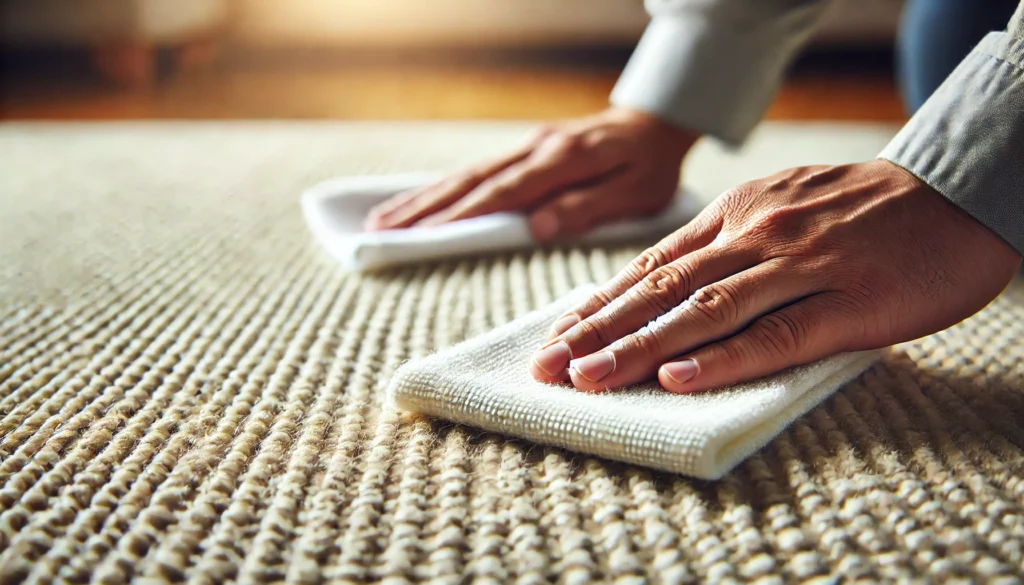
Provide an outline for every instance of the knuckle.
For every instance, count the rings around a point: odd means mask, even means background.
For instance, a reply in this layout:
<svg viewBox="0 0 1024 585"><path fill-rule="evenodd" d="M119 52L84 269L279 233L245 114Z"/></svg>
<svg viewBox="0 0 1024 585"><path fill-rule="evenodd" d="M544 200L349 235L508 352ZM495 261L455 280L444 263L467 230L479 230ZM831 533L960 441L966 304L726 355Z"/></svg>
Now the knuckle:
<svg viewBox="0 0 1024 585"><path fill-rule="evenodd" d="M800 225L799 211L786 207L766 210L749 219L738 231L738 240L754 252L759 259L764 260L789 252L803 255L812 250L812 231L803 229Z"/></svg>
<svg viewBox="0 0 1024 585"><path fill-rule="evenodd" d="M584 320L577 325L578 331L576 339L591 338L596 340L602 347L606 347L612 344L613 340L610 331L610 322L597 315Z"/></svg>
<svg viewBox="0 0 1024 585"><path fill-rule="evenodd" d="M652 246L644 251L635 259L631 263L628 269L632 271L635 277L638 279L669 263L668 255L659 246Z"/></svg>
<svg viewBox="0 0 1024 585"><path fill-rule="evenodd" d="M605 130L599 128L590 130L579 135L580 146L584 147L587 149L592 149L603 145L612 143L611 137L609 135Z"/></svg>
<svg viewBox="0 0 1024 585"><path fill-rule="evenodd" d="M789 220L790 214L786 208L772 208L757 215L750 223L747 230L748 235L761 236L772 236L777 234L782 231Z"/></svg>
<svg viewBox="0 0 1024 585"><path fill-rule="evenodd" d="M584 149L586 145L584 139L580 134L572 132L554 132L547 137L544 142L544 146L553 155L557 157L566 157L577 153Z"/></svg>
<svg viewBox="0 0 1024 585"><path fill-rule="evenodd" d="M642 280L637 292L641 298L659 312L663 313L680 304L686 299L692 278L690 271L678 264L667 264L652 272Z"/></svg>
<svg viewBox="0 0 1024 585"><path fill-rule="evenodd" d="M624 338L621 343L622 349L628 352L647 356L656 357L664 355L662 340L658 335L646 328L644 328L639 331Z"/></svg>
<svg viewBox="0 0 1024 585"><path fill-rule="evenodd" d="M784 313L773 313L760 319L753 329L752 333L763 349L775 356L788 356L800 352L805 346L808 337L806 327L791 316Z"/></svg>
<svg viewBox="0 0 1024 585"><path fill-rule="evenodd" d="M746 344L733 340L729 340L714 347L720 355L719 356L723 362L731 364L739 364L754 363L756 357L752 349Z"/></svg>
<svg viewBox="0 0 1024 585"><path fill-rule="evenodd" d="M586 317L594 314L613 303L618 295L611 289L602 287L592 294L590 298L578 307L575 312L582 317Z"/></svg>
<svg viewBox="0 0 1024 585"><path fill-rule="evenodd" d="M760 194L764 191L764 187L757 181L740 184L725 191L716 199L726 212L730 214L734 214L744 212L750 209Z"/></svg>
<svg viewBox="0 0 1024 585"><path fill-rule="evenodd" d="M701 313L708 319L717 324L729 324L738 322L741 314L740 295L733 285L723 282L703 287L693 295L693 308Z"/></svg>

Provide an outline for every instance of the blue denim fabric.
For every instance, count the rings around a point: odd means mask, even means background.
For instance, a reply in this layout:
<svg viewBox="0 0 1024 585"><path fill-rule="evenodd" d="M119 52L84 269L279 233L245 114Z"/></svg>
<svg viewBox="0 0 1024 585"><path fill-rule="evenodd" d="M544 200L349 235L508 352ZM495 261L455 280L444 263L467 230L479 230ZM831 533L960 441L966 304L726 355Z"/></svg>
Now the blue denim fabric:
<svg viewBox="0 0 1024 585"><path fill-rule="evenodd" d="M1004 30L1017 5L1017 0L909 0L903 8L896 51L898 81L904 103L909 113L915 113L980 41L990 32Z"/></svg>

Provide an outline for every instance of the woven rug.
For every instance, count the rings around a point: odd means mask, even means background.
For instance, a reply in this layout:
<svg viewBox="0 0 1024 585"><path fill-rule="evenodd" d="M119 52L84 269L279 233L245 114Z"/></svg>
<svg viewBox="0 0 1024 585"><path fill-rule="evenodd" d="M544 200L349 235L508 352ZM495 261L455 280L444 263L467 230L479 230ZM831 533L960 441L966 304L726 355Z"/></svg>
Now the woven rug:
<svg viewBox="0 0 1024 585"><path fill-rule="evenodd" d="M387 378L402 361L460 341L535 309L583 282L607 279L643 245L604 249L560 248L434 263L367 276L344 275L312 241L301 220L296 196L307 185L340 174L450 169L510 146L527 128L517 124L182 124L0 126L0 582L328 582L543 583L935 581L1016 583L1024 571L1024 286L1019 281L980 315L944 333L901 346L718 483L695 481L395 412L381 404ZM708 194L786 165L872 158L892 129L767 125L740 155L704 146L688 167L690 184Z"/></svg>

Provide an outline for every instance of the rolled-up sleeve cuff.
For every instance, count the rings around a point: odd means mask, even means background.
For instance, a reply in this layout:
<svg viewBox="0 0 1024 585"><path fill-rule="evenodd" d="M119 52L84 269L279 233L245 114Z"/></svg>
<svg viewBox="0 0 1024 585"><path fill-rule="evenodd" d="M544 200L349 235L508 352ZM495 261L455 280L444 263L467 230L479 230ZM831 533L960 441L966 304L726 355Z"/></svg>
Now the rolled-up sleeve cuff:
<svg viewBox="0 0 1024 585"><path fill-rule="evenodd" d="M759 121L778 88L784 70L796 49L805 41L824 6L811 5L769 15L741 14L724 20L720 15L689 13L655 16L649 24L611 95L612 105L632 108L652 113L678 126L703 134L707 134L734 145L742 142Z"/></svg>
<svg viewBox="0 0 1024 585"><path fill-rule="evenodd" d="M1020 253L1024 254L1024 40L1004 33L990 33L944 82L879 155L911 172L956 205L1003 238Z"/></svg>

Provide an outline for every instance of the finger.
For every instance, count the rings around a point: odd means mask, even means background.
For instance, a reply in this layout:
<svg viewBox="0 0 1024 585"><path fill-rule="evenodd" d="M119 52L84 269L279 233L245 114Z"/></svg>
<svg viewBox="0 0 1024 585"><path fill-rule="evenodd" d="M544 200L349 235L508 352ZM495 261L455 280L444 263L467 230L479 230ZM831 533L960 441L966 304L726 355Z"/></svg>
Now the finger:
<svg viewBox="0 0 1024 585"><path fill-rule="evenodd" d="M371 230L387 229L388 225L385 223L384 218L389 215L394 213L397 209L408 204L429 189L436 185L429 185L429 186L410 189L396 194L375 206L368 212L364 222L364 229Z"/></svg>
<svg viewBox="0 0 1024 585"><path fill-rule="evenodd" d="M584 186L571 188L544 202L530 213L529 220L532 235L536 241L544 242L585 233L596 226L615 220L658 213L668 201L650 198L650 203L645 207L629 197L630 191L635 188L635 179L630 173L620 172Z"/></svg>
<svg viewBox="0 0 1024 585"><path fill-rule="evenodd" d="M568 361L562 363L552 356L567 353L572 358L581 358L606 347L677 308L699 288L743 271L756 263L756 257L747 250L739 247L705 247L654 271L615 300L548 343L534 355L535 373L540 379L553 380L565 378Z"/></svg>
<svg viewBox="0 0 1024 585"><path fill-rule="evenodd" d="M658 372L658 380L665 389L679 393L693 393L761 378L789 367L808 363L843 351L867 349L857 342L863 338L865 325L859 312L840 300L839 293L827 292L817 294L760 318L735 336L707 345L663 365Z"/></svg>
<svg viewBox="0 0 1024 585"><path fill-rule="evenodd" d="M531 142L505 156L448 177L435 184L400 194L382 203L370 211L367 222L371 229L393 229L411 226L421 219L435 213L457 201L495 175L526 158L535 145Z"/></svg>
<svg viewBox="0 0 1024 585"><path fill-rule="evenodd" d="M578 389L590 391L623 387L653 378L663 363L683 353L734 334L762 315L817 292L813 277L790 260L777 259L756 266L702 287L682 303L660 317L598 351L570 362L571 379Z"/></svg>
<svg viewBox="0 0 1024 585"><path fill-rule="evenodd" d="M421 225L434 225L503 211L520 210L531 207L541 200L578 183L597 179L619 167L625 161L606 144L592 144L586 136L557 134L547 138L526 158L483 182L470 193L452 205L421 221Z"/></svg>
<svg viewBox="0 0 1024 585"><path fill-rule="evenodd" d="M581 303L556 319L549 335L549 340L560 335L576 324L596 313L656 270L667 265L676 259L709 245L719 233L722 223L722 214L717 205L713 204L706 208L693 220L642 253L607 283Z"/></svg>

